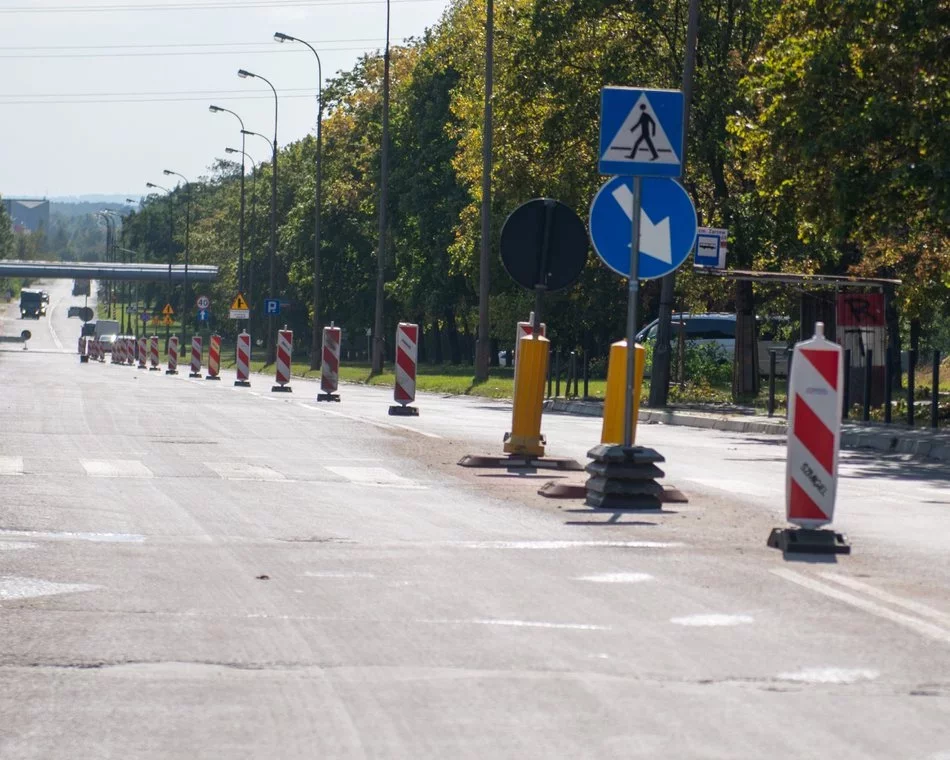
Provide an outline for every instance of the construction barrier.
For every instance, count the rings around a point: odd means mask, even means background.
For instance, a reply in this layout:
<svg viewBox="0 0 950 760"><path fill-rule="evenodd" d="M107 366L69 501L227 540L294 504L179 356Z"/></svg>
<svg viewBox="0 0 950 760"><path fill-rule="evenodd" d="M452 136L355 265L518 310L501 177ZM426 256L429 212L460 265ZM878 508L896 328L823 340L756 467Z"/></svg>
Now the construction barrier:
<svg viewBox="0 0 950 760"><path fill-rule="evenodd" d="M250 387L249 376L249 367L251 359L251 337L245 330L237 336L236 359L236 368L237 378L234 384L235 386L246 387Z"/></svg>
<svg viewBox="0 0 950 760"><path fill-rule="evenodd" d="M88 337L84 336L80 336L78 342L78 352L81 363L87 363L89 360Z"/></svg>
<svg viewBox="0 0 950 760"><path fill-rule="evenodd" d="M609 355L606 391L604 405L601 444L624 444L624 437L626 405L625 401L627 386L627 343L625 339L612 344ZM632 438L631 445L635 445L645 359L645 349L641 344L635 344L635 359Z"/></svg>
<svg viewBox="0 0 950 760"><path fill-rule="evenodd" d="M104 347L100 340L97 337L95 341L96 345L96 349L97 359L99 363L105 363L105 353Z"/></svg>
<svg viewBox="0 0 950 760"><path fill-rule="evenodd" d="M144 335L138 338L138 369L145 369L147 365L147 339Z"/></svg>
<svg viewBox="0 0 950 760"><path fill-rule="evenodd" d="M122 355L123 349L122 339L117 337L113 342L110 358L110 363L115 364L123 363Z"/></svg>
<svg viewBox="0 0 950 760"><path fill-rule="evenodd" d="M276 379L277 385L272 386L272 392L291 392L292 388L289 385L291 372L293 332L285 326L284 329L278 331L278 342L276 356Z"/></svg>
<svg viewBox="0 0 950 760"><path fill-rule="evenodd" d="M134 337L127 337L127 346L126 361L129 366L134 366L136 361L136 354L137 342Z"/></svg>
<svg viewBox="0 0 950 760"><path fill-rule="evenodd" d="M93 338L89 338L87 341L87 349L90 361L97 362L99 358L97 341Z"/></svg>
<svg viewBox="0 0 950 760"><path fill-rule="evenodd" d="M149 339L149 349L150 371L159 371L160 367L159 366L160 359L159 352L159 339L157 335L152 335Z"/></svg>
<svg viewBox="0 0 950 760"><path fill-rule="evenodd" d="M399 322L397 326L395 345L395 376L394 399L398 404L389 407L389 415L411 416L418 415L418 409L409 405L415 400L419 329L417 324Z"/></svg>
<svg viewBox="0 0 950 760"><path fill-rule="evenodd" d="M205 379L210 380L220 380L219 372L220 370L220 357L221 335L214 334L210 336L209 346L208 367L208 372Z"/></svg>
<svg viewBox="0 0 950 760"><path fill-rule="evenodd" d="M192 336L190 371L189 377L194 378L201 378L201 369L203 346L202 336Z"/></svg>
<svg viewBox="0 0 950 760"><path fill-rule="evenodd" d="M512 416L512 430L504 437L504 451L508 454L536 457L544 457L545 439L540 433L545 382L548 368L550 343L545 337L532 335L519 340L518 357L515 368L515 381Z"/></svg>
<svg viewBox="0 0 950 760"><path fill-rule="evenodd" d="M336 392L338 388L341 339L341 329L332 325L323 328L323 334L321 376L321 388L322 392L317 395L317 401L339 401L340 397Z"/></svg>
<svg viewBox="0 0 950 760"><path fill-rule="evenodd" d="M167 358L167 368L165 374L168 375L177 375L179 371L177 371L179 351L179 337L175 335L169 337L169 340Z"/></svg>
<svg viewBox="0 0 950 760"><path fill-rule="evenodd" d="M824 339L824 323L818 322L815 327L815 337L796 345L789 374L786 485L786 517L789 522L801 527L797 530L777 529L773 531L768 543L787 552L831 553L850 553L850 548L841 534L819 528L833 521L837 486L844 385L843 347Z"/></svg>

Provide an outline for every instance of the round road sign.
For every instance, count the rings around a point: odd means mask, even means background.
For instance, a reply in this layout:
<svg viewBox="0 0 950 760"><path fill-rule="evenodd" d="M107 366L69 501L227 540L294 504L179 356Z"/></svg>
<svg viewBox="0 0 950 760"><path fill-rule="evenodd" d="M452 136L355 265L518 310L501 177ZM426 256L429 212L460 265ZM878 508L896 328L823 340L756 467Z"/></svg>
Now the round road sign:
<svg viewBox="0 0 950 760"><path fill-rule="evenodd" d="M210 299L205 295L199 295L196 301L197 308L201 310L207 310L210 306Z"/></svg>
<svg viewBox="0 0 950 760"><path fill-rule="evenodd" d="M589 246L587 231L583 222L573 210L559 201L547 198L538 198L527 202L515 209L506 220L501 232L500 253L505 270L522 287L532 290L538 288L550 291L560 290L573 284L581 274L587 258Z"/></svg>
<svg viewBox="0 0 950 760"><path fill-rule="evenodd" d="M23 330L20 336L22 341L28 341L32 336L31 332L28 330Z"/></svg>

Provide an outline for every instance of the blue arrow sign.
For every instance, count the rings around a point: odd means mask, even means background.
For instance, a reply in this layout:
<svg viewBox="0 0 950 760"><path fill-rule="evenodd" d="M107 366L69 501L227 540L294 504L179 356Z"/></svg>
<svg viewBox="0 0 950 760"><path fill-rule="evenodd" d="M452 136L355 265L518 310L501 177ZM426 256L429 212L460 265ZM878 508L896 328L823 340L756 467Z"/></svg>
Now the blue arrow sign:
<svg viewBox="0 0 950 760"><path fill-rule="evenodd" d="M265 299L264 303L266 315L276 315L280 313L280 301L277 299Z"/></svg>
<svg viewBox="0 0 950 760"><path fill-rule="evenodd" d="M142 312L140 317L143 322L147 322L149 321L151 317L149 313L147 312Z"/></svg>
<svg viewBox="0 0 950 760"><path fill-rule="evenodd" d="M606 175L679 177L682 173L684 100L681 91L607 87L602 89L599 172Z"/></svg>
<svg viewBox="0 0 950 760"><path fill-rule="evenodd" d="M209 313L207 309L203 309L198 311L198 317L197 317L199 321L208 321L209 317Z"/></svg>
<svg viewBox="0 0 950 760"><path fill-rule="evenodd" d="M660 278L680 267L693 250L697 229L696 211L688 194L674 179L647 178L642 181L639 278L643 280ZM603 185L592 202L590 214L591 237L595 250L605 264L619 274L629 277L633 198L631 177L615 177Z"/></svg>

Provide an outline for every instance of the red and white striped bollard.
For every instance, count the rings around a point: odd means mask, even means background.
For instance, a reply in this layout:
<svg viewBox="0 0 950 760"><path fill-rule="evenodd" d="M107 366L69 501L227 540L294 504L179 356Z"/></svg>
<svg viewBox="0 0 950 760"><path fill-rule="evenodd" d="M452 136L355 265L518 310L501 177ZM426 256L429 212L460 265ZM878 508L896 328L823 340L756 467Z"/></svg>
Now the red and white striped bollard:
<svg viewBox="0 0 950 760"><path fill-rule="evenodd" d="M395 377L394 400L398 403L389 407L389 415L406 416L417 416L419 412L418 408L409 405L415 400L419 329L417 324L399 322L397 326L395 345Z"/></svg>
<svg viewBox="0 0 950 760"><path fill-rule="evenodd" d="M317 401L340 401L340 397L336 392L338 388L339 378L340 353L341 341L341 328L334 326L332 322L331 325L323 328L321 375L321 387L322 393L317 394Z"/></svg>
<svg viewBox="0 0 950 760"><path fill-rule="evenodd" d="M156 334L149 337L149 359L151 365L149 369L151 371L159 371L160 369L159 365L160 361L159 346L159 338Z"/></svg>
<svg viewBox="0 0 950 760"><path fill-rule="evenodd" d="M220 357L221 335L213 334L210 338L209 345L208 368L208 372L204 379L208 380L220 380L219 371L220 373Z"/></svg>
<svg viewBox="0 0 950 760"><path fill-rule="evenodd" d="M202 336L197 335L192 337L190 370L189 378L201 378L201 369L203 346Z"/></svg>
<svg viewBox="0 0 950 760"><path fill-rule="evenodd" d="M179 371L177 371L179 351L179 337L176 335L171 335L169 339L167 359L167 368L165 374L168 375L177 375Z"/></svg>
<svg viewBox="0 0 950 760"><path fill-rule="evenodd" d="M237 378L234 385L241 387L250 387L249 376L249 367L251 359L251 337L245 330L237 336L236 353L236 370Z"/></svg>
<svg viewBox="0 0 950 760"><path fill-rule="evenodd" d="M147 365L147 352L148 354L147 346L148 342L146 337L143 335L138 338L138 369L146 369Z"/></svg>
<svg viewBox="0 0 950 760"><path fill-rule="evenodd" d="M285 326L284 329L278 331L278 342L276 354L276 379L277 385L272 386L272 392L293 392L289 384L291 375L293 332Z"/></svg>

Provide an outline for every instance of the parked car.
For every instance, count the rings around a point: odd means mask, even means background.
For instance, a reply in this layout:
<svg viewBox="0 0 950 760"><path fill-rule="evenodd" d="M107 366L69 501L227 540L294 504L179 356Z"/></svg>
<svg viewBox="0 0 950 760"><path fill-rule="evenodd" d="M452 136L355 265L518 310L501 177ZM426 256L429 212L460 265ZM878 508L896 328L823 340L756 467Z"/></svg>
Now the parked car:
<svg viewBox="0 0 950 760"><path fill-rule="evenodd" d="M736 313L674 313L672 337L674 352L678 343L680 331L685 328L685 340L692 345L714 345L721 349L724 357L732 361L735 353ZM788 363L787 350L790 344L781 338L782 327L788 324L788 317L758 317L757 324L759 334L758 347L758 364L760 374L767 375L769 371L769 351L777 350L776 374L782 376L787 374ZM636 339L638 343L645 344L656 341L659 320L654 320L639 332Z"/></svg>

